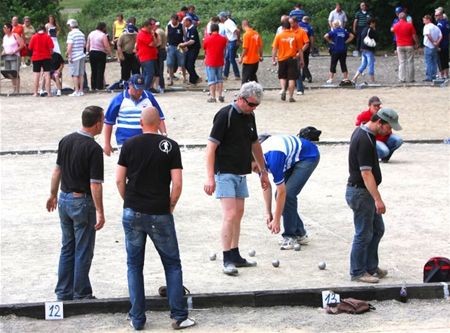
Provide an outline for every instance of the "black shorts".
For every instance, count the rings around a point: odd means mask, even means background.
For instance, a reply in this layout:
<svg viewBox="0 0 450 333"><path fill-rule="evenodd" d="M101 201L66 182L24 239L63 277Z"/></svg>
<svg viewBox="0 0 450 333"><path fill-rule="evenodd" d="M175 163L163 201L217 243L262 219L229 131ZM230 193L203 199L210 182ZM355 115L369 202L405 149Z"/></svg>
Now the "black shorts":
<svg viewBox="0 0 450 333"><path fill-rule="evenodd" d="M446 48L442 48L438 53L439 61L439 70L442 71L449 68L449 50L447 46Z"/></svg>
<svg viewBox="0 0 450 333"><path fill-rule="evenodd" d="M33 63L33 72L37 73L41 72L41 70L42 68L44 72L50 72L52 67L51 64L51 59L46 59L42 60L36 61L31 62Z"/></svg>
<svg viewBox="0 0 450 333"><path fill-rule="evenodd" d="M299 76L299 67L297 58L289 58L278 63L278 78L281 79L293 80L297 80Z"/></svg>

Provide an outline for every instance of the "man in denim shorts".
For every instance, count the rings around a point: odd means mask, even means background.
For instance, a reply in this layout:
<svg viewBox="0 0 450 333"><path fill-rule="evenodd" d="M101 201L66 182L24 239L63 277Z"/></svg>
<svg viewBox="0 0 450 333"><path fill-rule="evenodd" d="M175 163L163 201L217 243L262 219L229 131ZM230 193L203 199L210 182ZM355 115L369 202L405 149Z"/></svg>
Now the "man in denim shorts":
<svg viewBox="0 0 450 333"><path fill-rule="evenodd" d="M49 213L58 207L62 232L62 245L59 264L57 285L55 291L58 300L72 300L93 298L89 275L90 268L93 257L96 231L100 230L104 225L105 221L102 197L102 185L104 177L103 151L100 145L95 141L94 137L102 132L104 116L103 109L97 106L89 106L82 112L82 128L78 131L64 137L59 144L56 165L52 175L51 184L51 193L46 205ZM61 190L58 202L57 195L60 182Z"/></svg>
<svg viewBox="0 0 450 333"><path fill-rule="evenodd" d="M267 188L269 182L261 147L259 142L256 128L255 117L253 112L260 103L262 98L263 90L261 85L253 81L243 84L236 100L230 105L223 108L215 115L211 132L208 140L206 153L207 173L207 180L204 186L204 190L209 196L216 191L216 198L220 199L223 213L223 220L221 236L223 251L223 272L228 275L236 276L238 272L237 267L249 267L256 266L256 262L247 260L241 257L238 246L239 242L241 220L244 212L244 201L248 194L246 175L251 173L251 167L252 153L262 174L260 178L263 189Z"/></svg>
<svg viewBox="0 0 450 333"><path fill-rule="evenodd" d="M182 68L184 80L186 75L184 64L185 66L185 55L182 49L178 47L183 41L184 34L182 25L179 21L179 18L177 14L171 15L171 19L166 28L167 42L167 58L166 60L169 73L169 86L173 85L174 74L178 66Z"/></svg>
<svg viewBox="0 0 450 333"><path fill-rule="evenodd" d="M203 45L206 57L205 58L206 71L208 80L208 84L210 92L210 97L206 102L212 103L216 102L216 90L217 92L219 101L224 103L224 96L222 95L223 87L223 80L222 73L224 62L224 55L227 43L227 39L219 34L219 25L215 23L210 24L211 34L205 38Z"/></svg>

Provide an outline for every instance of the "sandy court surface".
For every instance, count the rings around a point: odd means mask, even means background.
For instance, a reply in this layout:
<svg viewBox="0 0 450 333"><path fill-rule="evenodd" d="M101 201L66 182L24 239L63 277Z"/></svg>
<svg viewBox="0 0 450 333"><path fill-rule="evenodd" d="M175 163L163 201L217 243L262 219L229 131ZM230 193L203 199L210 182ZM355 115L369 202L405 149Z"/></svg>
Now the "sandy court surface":
<svg viewBox="0 0 450 333"><path fill-rule="evenodd" d="M191 328L189 332L219 333L230 332L245 332L249 333L276 332L318 333L327 332L391 332L400 333L447 332L450 325L450 302L442 300L424 301L413 300L405 305L396 301L370 302L376 307L375 311L360 315L350 315L342 314L334 316L325 314L320 308L294 307L246 308L230 308L195 310L190 313L197 320L198 325ZM73 333L78 332L102 332L121 333L133 331L125 319L125 314L107 314L76 316L67 318L62 321L55 322L10 316L2 318L2 332L8 333L19 332L47 332L52 331ZM170 321L166 312L152 312L148 311L145 329L152 332L173 332L170 326Z"/></svg>

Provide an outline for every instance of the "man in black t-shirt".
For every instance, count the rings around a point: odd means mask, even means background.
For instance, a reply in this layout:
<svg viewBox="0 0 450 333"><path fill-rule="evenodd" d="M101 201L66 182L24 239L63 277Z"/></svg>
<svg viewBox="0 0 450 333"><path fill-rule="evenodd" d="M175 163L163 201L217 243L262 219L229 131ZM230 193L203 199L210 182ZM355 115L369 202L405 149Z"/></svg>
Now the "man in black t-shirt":
<svg viewBox="0 0 450 333"><path fill-rule="evenodd" d="M238 98L231 104L221 109L214 117L213 125L207 145L206 157L207 165L207 180L204 186L204 190L209 196L216 191L216 197L220 199L223 213L223 221L221 234L223 251L223 272L228 275L238 275L237 267L247 267L256 266L256 262L249 261L241 257L238 246L239 241L241 220L244 212L244 201L248 194L246 179L245 175L251 173L251 159L252 153L260 170L263 170L261 174L261 186L266 189L269 182L261 147L258 141L255 119L253 111L261 102L263 90L261 85L253 81L242 85ZM269 223L268 226L274 234L279 232L279 228Z"/></svg>
<svg viewBox="0 0 450 333"><path fill-rule="evenodd" d="M383 108L373 115L370 121L360 127L356 128L352 135L349 150L349 175L346 193L346 199L349 206L353 211L354 219L355 233L352 246L350 262L350 274L353 281L369 283L376 283L387 274L387 270L378 267L378 245L384 233L384 224L382 216L386 210L384 203L378 190L378 185L382 182L382 177L376 147L375 135L384 135L393 129L401 130L396 112L391 109Z"/></svg>
<svg viewBox="0 0 450 333"><path fill-rule="evenodd" d="M182 191L182 165L181 156L178 144L165 136L159 135L160 118L157 109L153 106L145 108L142 112L140 122L144 133L126 140L120 152L116 175L116 181L119 192L124 201L123 226L125 232L128 270L128 283L131 306L129 313L132 326L137 330L143 329L146 321L145 308L145 293L143 277L143 269L147 234L151 239L161 258L165 272L168 296L173 328L178 329L192 326L196 323L189 318L183 291L182 270L177 239L172 214Z"/></svg>
<svg viewBox="0 0 450 333"><path fill-rule="evenodd" d="M94 136L98 135L102 132L104 117L103 109L97 106L89 106L82 112L82 128L77 132L67 135L59 142L56 166L53 172L51 182L51 193L46 205L49 213L58 207L62 232L62 245L59 264L57 285L55 291L58 300L67 300L93 298L89 275L94 250L96 230L100 230L105 224L102 196L102 185L104 177L103 151L100 145L94 140ZM61 190L58 201L57 196L60 183L61 183Z"/></svg>

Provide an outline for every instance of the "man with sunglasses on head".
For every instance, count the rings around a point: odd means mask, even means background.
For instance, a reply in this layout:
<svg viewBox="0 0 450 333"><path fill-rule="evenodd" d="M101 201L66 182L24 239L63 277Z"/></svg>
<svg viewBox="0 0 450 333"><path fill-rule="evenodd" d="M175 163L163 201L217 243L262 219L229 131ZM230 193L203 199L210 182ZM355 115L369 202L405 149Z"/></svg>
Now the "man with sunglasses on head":
<svg viewBox="0 0 450 333"><path fill-rule="evenodd" d="M206 156L207 179L204 186L204 190L209 196L216 191L216 198L220 199L223 213L223 220L221 236L223 251L223 272L228 275L235 276L239 274L237 268L256 266L256 262L247 260L240 255L239 248L240 225L244 210L244 202L248 194L246 175L251 173L252 154L261 172L260 180L262 188L267 189L269 182L261 147L258 139L254 111L261 101L263 93L263 89L261 85L253 81L242 85L237 99L230 105L223 108L215 115L211 132L207 143Z"/></svg>
<svg viewBox="0 0 450 333"><path fill-rule="evenodd" d="M394 151L398 149L403 143L403 141L401 137L395 134L394 135L391 130L390 132L384 135L376 135L376 148L379 159L381 159L382 162L387 163L391 157ZM381 108L382 103L379 97L373 95L368 102L369 109L360 113L357 117L355 125L359 126L366 123L370 121L371 117L378 112Z"/></svg>

